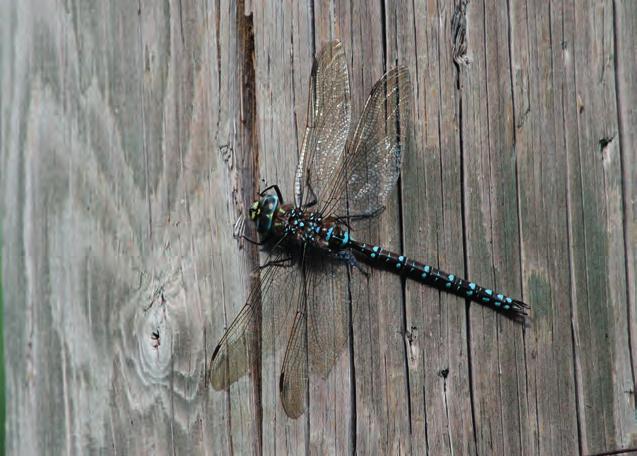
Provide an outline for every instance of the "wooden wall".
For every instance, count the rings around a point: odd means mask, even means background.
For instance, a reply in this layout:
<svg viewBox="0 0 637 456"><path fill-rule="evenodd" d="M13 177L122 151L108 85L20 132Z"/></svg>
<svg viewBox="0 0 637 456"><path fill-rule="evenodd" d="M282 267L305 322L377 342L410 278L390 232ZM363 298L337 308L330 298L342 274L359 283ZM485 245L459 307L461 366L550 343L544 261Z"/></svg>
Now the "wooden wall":
<svg viewBox="0 0 637 456"><path fill-rule="evenodd" d="M25 0L0 2L0 221L2 228L8 452L15 454L103 452L123 454L346 454L585 454L637 446L637 416L635 404L637 220L637 3L633 1L556 0L388 1L226 1ZM378 225L367 233L371 240L530 302L533 322L525 329L479 306L376 270L357 300L349 346L327 378L311 379L309 409L298 421L286 418L277 395L281 345L224 394L206 385L205 370L215 344L246 298L260 253L232 239L232 225L264 182L278 183L289 198L307 108L307 86L313 56L327 40L342 40L349 61L355 118L374 81L397 61L408 66L414 85L414 144L404 157L401 184Z"/></svg>

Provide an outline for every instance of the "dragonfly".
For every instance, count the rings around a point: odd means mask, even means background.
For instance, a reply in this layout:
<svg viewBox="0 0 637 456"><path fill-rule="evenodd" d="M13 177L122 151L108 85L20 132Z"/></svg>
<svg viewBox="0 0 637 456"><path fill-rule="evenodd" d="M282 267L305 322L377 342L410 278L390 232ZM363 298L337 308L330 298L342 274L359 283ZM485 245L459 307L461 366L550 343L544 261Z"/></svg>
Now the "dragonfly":
<svg viewBox="0 0 637 456"><path fill-rule="evenodd" d="M354 294L341 282L356 271L367 274L361 263L389 270L402 276L459 296L487 307L515 321L524 323L528 307L526 303L406 256L392 252L377 244L360 241L355 236L356 227L375 219L384 209L389 195L396 185L401 169L401 157L408 147L411 125L412 86L407 68L399 65L389 71L373 86L356 127L350 132L351 116L349 73L343 46L337 40L326 44L317 56L311 71L306 127L294 181L294 203L285 203L278 185L272 185L261 192L249 209L249 217L256 227L259 241L249 240L264 246L269 255L260 269L260 280L251 288L246 302L213 351L208 373L212 388L223 391L248 372L254 357L258 356L257 323L261 315L273 324L262 324L261 342L269 345L284 328L290 331L279 377L279 393L285 413L292 419L304 414L308 395L309 373L328 374L347 341L349 320L352 316L351 298Z"/></svg>

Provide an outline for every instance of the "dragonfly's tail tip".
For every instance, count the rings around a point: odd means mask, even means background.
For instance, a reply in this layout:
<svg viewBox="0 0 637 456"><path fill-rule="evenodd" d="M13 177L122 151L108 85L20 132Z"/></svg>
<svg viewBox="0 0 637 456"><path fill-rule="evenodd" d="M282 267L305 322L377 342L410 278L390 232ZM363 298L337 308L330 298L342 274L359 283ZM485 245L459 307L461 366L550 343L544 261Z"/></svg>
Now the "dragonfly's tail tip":
<svg viewBox="0 0 637 456"><path fill-rule="evenodd" d="M529 327L529 316L528 311L530 308L530 306L522 301L518 300L513 300L511 304L510 310L507 311L507 315L513 320L524 325L525 327Z"/></svg>

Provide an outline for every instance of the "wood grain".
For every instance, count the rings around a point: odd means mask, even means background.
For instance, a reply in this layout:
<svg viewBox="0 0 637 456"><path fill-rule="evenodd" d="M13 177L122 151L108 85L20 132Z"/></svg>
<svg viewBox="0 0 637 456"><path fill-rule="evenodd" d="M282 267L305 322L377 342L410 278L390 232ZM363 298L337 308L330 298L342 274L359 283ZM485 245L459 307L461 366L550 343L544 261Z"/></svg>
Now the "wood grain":
<svg viewBox="0 0 637 456"><path fill-rule="evenodd" d="M350 2L158 1L0 2L0 225L2 229L8 454L107 452L133 454L587 454L637 446L635 275L637 265L636 146L637 7L633 1L527 2L516 0ZM252 272L265 258L253 245L233 239L232 227L259 189L276 182L292 201L294 172L305 124L309 75L314 55L333 38L342 40L349 64L354 122L374 82L392 65L407 65L414 85L413 131L400 182L381 218L355 235L525 300L533 307L529 326L523 327L479 306L378 270L337 279L351 292L350 340L330 371L310 377L307 412L295 421L285 415L277 390L287 334L269 340L266 327L293 302L264 302L257 358L246 375L226 391L214 391L205 380L211 352L261 276Z"/></svg>

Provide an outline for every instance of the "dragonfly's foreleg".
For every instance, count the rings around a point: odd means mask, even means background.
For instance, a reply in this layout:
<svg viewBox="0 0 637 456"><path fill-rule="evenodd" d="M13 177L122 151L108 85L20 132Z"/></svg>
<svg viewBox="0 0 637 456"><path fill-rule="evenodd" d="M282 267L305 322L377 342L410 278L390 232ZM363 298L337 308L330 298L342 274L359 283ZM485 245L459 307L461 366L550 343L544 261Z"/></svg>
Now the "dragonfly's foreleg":
<svg viewBox="0 0 637 456"><path fill-rule="evenodd" d="M237 218L237 219L234 225L233 230L233 238L236 240L245 240L250 243L256 245L262 246L268 242L267 238L260 241L256 241L250 238L245 235L245 217L242 215Z"/></svg>
<svg viewBox="0 0 637 456"><path fill-rule="evenodd" d="M280 204L283 204L283 199L282 194L278 186L279 185L274 184L267 187L259 193L260 196L264 196L264 195L268 190L273 189L274 189L279 199Z"/></svg>

